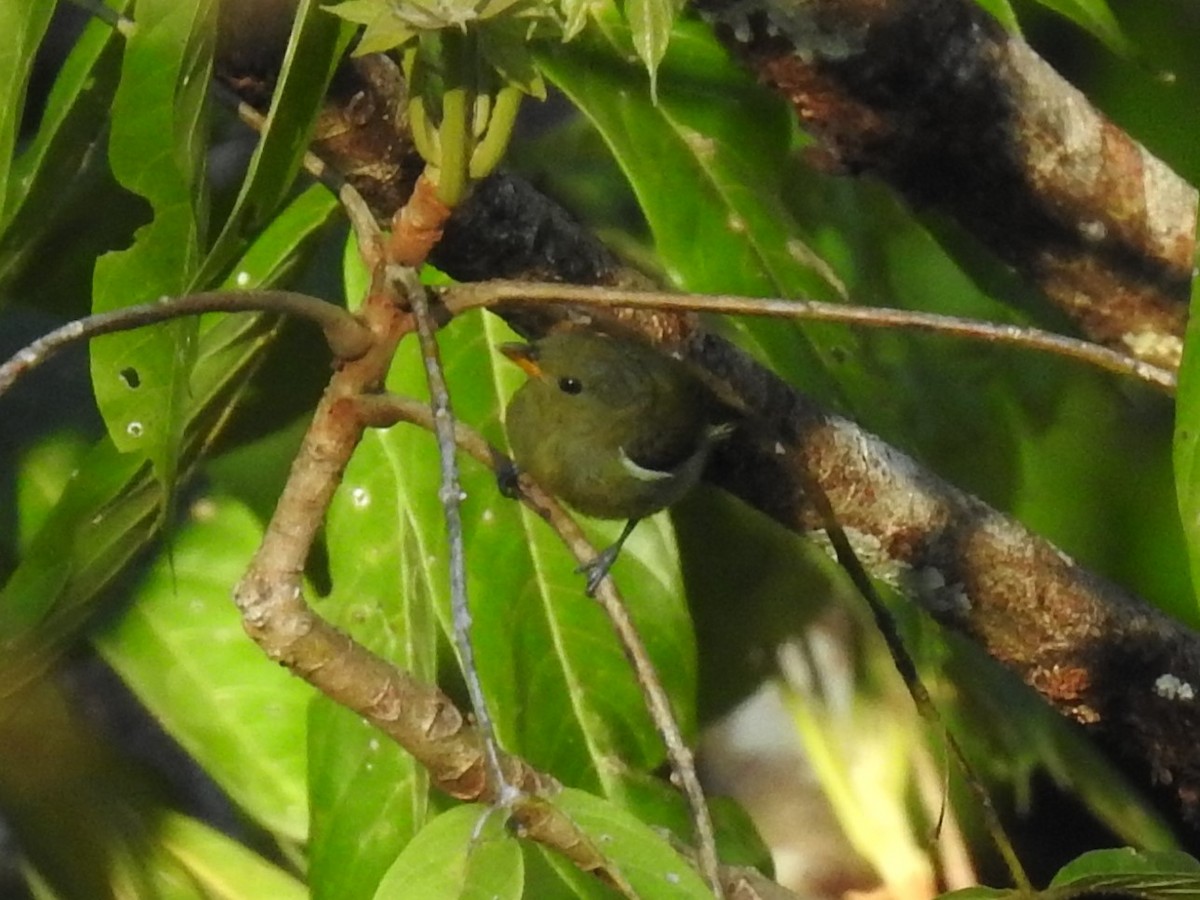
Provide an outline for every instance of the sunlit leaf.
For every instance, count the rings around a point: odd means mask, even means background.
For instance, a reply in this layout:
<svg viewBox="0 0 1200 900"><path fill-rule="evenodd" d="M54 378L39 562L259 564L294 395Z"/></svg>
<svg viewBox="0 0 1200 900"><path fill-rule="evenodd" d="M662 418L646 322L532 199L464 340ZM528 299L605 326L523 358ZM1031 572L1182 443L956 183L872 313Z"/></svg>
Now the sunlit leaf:
<svg viewBox="0 0 1200 900"><path fill-rule="evenodd" d="M711 898L711 892L691 865L675 851L664 837L625 810L613 803L577 790L567 789L553 798L554 805L566 813L571 819L629 882L637 896L661 898Z"/></svg>
<svg viewBox="0 0 1200 900"><path fill-rule="evenodd" d="M114 175L126 187L149 201L154 219L138 232L133 248L109 254L97 261L93 286L93 311L99 312L186 292L200 262L203 157L206 129L201 125L210 70L216 6L211 0L143 0L138 5L138 26L127 42L120 83L113 105L109 156ZM97 339L92 347L92 374L97 400L114 444L124 452L135 452L153 462L157 477L167 486L174 483L187 399L188 381L195 361L197 324L193 318Z"/></svg>
<svg viewBox="0 0 1200 900"><path fill-rule="evenodd" d="M360 444L345 477L354 487L339 492L329 512L326 535L333 591L318 607L334 623L353 633L372 650L429 683L436 679L436 616L428 584L435 579L422 563L421 530L395 489L395 470L386 442L369 432ZM368 898L374 896L380 880L398 854L425 823L429 799L428 774L406 752L355 715L324 699L315 704L310 718L312 757L310 783L313 811L310 881L315 898Z"/></svg>
<svg viewBox="0 0 1200 900"><path fill-rule="evenodd" d="M95 612L92 602L158 534L163 494L141 459L118 452L106 438L87 453L53 509L31 541L16 571L0 591L0 646L10 653L6 661L17 663L11 648L20 645L25 653L37 654L61 647ZM191 463L224 426L249 373L256 366L276 327L258 314L209 318L198 350L196 371L190 387L191 408L185 459ZM277 275L312 236L324 226L337 203L324 189L315 188L295 200L248 250L231 278L243 287L256 287Z"/></svg>
<svg viewBox="0 0 1200 900"><path fill-rule="evenodd" d="M229 598L262 538L262 525L236 503L226 498L204 498L191 504L190 522L173 535L171 560L161 556L136 587L125 613L92 639L100 653L163 726L239 806L263 826L295 841L303 840L307 830L305 747L305 722L312 689L272 662L245 635L239 613Z"/></svg>
<svg viewBox="0 0 1200 900"><path fill-rule="evenodd" d="M164 816L155 836L168 854L184 867L194 882L198 894L208 900L246 900L269 897L273 900L304 900L308 895L304 885L293 876L224 834L197 820L176 813Z"/></svg>
<svg viewBox="0 0 1200 900"><path fill-rule="evenodd" d="M404 896L427 898L431 900L519 900L523 895L523 863L520 845L504 828L504 813L478 805L466 805L453 808L432 821L420 832L387 873L376 895L380 900Z"/></svg>

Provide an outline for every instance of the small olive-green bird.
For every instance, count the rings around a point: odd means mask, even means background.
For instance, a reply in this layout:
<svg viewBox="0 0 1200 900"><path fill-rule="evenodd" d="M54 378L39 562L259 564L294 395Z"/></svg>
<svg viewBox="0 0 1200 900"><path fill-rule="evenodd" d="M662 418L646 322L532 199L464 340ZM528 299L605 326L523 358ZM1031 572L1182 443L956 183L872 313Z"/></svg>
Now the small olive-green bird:
<svg viewBox="0 0 1200 900"><path fill-rule="evenodd" d="M638 521L680 500L699 480L713 446L731 427L714 421L715 406L707 389L683 364L636 340L582 331L557 333L529 344L505 344L499 348L531 377L513 397L507 409L506 424L516 464L546 489L583 514L599 518L629 520L616 542L579 570L587 572L587 594L593 594Z"/></svg>

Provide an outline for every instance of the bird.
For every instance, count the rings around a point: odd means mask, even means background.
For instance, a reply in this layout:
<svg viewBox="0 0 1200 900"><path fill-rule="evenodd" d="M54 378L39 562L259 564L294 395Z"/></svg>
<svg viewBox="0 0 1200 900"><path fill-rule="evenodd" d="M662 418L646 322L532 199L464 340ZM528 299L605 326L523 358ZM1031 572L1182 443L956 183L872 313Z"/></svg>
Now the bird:
<svg viewBox="0 0 1200 900"><path fill-rule="evenodd" d="M511 398L506 411L506 428L517 468L579 513L602 519L627 520L618 540L576 571L587 573L586 594L592 597L640 520L682 499L699 481L714 445L732 431L707 387L683 363L634 338L581 330L556 332L529 343L505 343L498 348L530 376Z"/></svg>

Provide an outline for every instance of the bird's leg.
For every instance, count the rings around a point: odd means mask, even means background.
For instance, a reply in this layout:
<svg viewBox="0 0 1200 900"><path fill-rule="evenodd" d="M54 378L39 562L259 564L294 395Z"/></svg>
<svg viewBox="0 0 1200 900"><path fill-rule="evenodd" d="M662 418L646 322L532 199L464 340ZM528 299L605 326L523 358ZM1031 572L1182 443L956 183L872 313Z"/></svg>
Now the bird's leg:
<svg viewBox="0 0 1200 900"><path fill-rule="evenodd" d="M575 571L587 574L585 594L590 597L594 595L600 583L608 574L624 543L641 519L635 518L628 520L617 540L592 560L579 566Z"/></svg>

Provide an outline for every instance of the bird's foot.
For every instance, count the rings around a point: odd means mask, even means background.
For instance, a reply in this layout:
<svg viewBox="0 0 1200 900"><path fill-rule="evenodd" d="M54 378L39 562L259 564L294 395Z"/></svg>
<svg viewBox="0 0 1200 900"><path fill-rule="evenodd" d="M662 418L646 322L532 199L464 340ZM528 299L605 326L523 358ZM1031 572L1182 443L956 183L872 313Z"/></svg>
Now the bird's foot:
<svg viewBox="0 0 1200 900"><path fill-rule="evenodd" d="M520 471L512 461L497 453L494 462L494 468L496 475L497 486L501 494L510 499L519 499L521 492L519 482Z"/></svg>
<svg viewBox="0 0 1200 900"><path fill-rule="evenodd" d="M586 596L593 597L600 584L608 574L620 551L620 544L608 547L592 560L577 567L575 571L579 573L586 573L587 577L585 591Z"/></svg>

